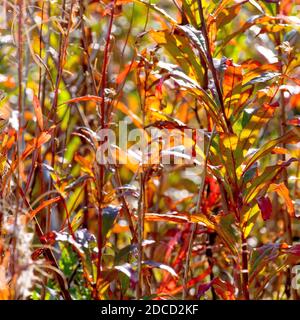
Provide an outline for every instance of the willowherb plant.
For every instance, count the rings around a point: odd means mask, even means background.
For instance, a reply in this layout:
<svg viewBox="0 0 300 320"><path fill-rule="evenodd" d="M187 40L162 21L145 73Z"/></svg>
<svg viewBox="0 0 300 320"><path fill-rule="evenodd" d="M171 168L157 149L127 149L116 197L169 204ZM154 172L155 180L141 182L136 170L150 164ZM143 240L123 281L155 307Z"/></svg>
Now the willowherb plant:
<svg viewBox="0 0 300 320"><path fill-rule="evenodd" d="M5 9L6 23L0 34L0 298L5 299L226 299L299 299L299 290L293 270L297 270L300 255L299 206L300 139L299 124L300 91L299 72L300 63L298 1L181 0L153 2L142 0L92 0L14 1L7 0Z"/></svg>

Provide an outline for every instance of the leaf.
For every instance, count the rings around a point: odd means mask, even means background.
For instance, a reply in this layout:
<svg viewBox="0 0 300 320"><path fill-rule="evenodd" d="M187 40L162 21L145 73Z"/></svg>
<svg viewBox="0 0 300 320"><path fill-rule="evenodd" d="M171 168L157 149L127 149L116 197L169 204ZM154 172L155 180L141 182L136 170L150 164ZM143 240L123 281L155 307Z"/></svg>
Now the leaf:
<svg viewBox="0 0 300 320"><path fill-rule="evenodd" d="M181 122L177 120L178 121L170 121L166 120L164 121L157 121L147 126L144 127L146 128L151 127L155 127L161 129L166 129L170 130L177 129L182 130L186 129L190 129L188 126Z"/></svg>
<svg viewBox="0 0 300 320"><path fill-rule="evenodd" d="M87 95L85 96L77 97L66 101L60 104L59 106L62 106L66 104L76 103L84 101L92 101L99 102L101 103L103 99L101 97L92 95Z"/></svg>
<svg viewBox="0 0 300 320"><path fill-rule="evenodd" d="M33 98L33 104L37 120L40 131L42 131L44 130L43 117L43 116L41 108L40 103L36 95L34 95Z"/></svg>
<svg viewBox="0 0 300 320"><path fill-rule="evenodd" d="M54 127L51 127L48 131L44 131L40 134L38 138L35 138L29 141L26 146L21 156L21 160L23 161L24 160L35 150L40 148L40 147L51 139L53 130L54 130Z"/></svg>
<svg viewBox="0 0 300 320"><path fill-rule="evenodd" d="M234 157L234 154L238 144L238 139L237 135L233 134L225 133L221 133L220 136L219 142L220 150L224 166L226 166L227 173L228 175L229 182L233 187L236 183L236 169L237 167L235 162L239 160Z"/></svg>
<svg viewBox="0 0 300 320"><path fill-rule="evenodd" d="M231 60L227 59L225 63L226 67L224 74L222 83L223 89L223 94L225 106L228 111L230 107L230 112L227 111L227 116L230 117L232 112L236 109L238 104L239 104L243 78L242 71L242 66L233 63Z"/></svg>
<svg viewBox="0 0 300 320"><path fill-rule="evenodd" d="M137 274L137 273L132 267L129 263L124 263L124 264L117 266L116 266L113 268L121 272L127 276L133 283L136 283L138 281Z"/></svg>
<svg viewBox="0 0 300 320"><path fill-rule="evenodd" d="M238 14L240 12L242 3L238 3L236 4L231 6L223 9L217 16L215 21L217 30L218 30L223 27L227 24L231 22Z"/></svg>
<svg viewBox="0 0 300 320"><path fill-rule="evenodd" d="M116 3L117 7L119 5L129 4L127 3L131 3L135 0L117 0Z"/></svg>
<svg viewBox="0 0 300 320"><path fill-rule="evenodd" d="M277 105L264 104L263 106L249 113L246 109L244 113L244 117L241 124L242 128L241 132L239 133L239 137L238 148L236 148L235 157L237 160L237 165L239 166L243 160L247 152L259 138L259 132L263 127L274 115Z"/></svg>
<svg viewBox="0 0 300 320"><path fill-rule="evenodd" d="M258 197L262 197L266 193L269 186L275 180L276 176L280 174L283 170L293 162L298 160L294 159L296 158L292 158L287 161L278 163L277 164L273 166L269 166L266 168L264 170L261 174L255 177L247 189L243 191L244 195L244 201L245 203L249 203L254 199ZM244 175L243 184L246 184L245 179L246 175ZM253 166L247 171L247 172L251 171L253 167Z"/></svg>
<svg viewBox="0 0 300 320"><path fill-rule="evenodd" d="M150 213L146 213L145 216L145 221L154 222L158 222L163 221L167 222L180 223L186 223L189 221L187 215L183 214L173 213L166 214Z"/></svg>
<svg viewBox="0 0 300 320"><path fill-rule="evenodd" d="M102 232L103 238L105 238L112 227L117 217L120 210L120 207L115 207L111 205L102 209L102 217L103 221L102 226Z"/></svg>
<svg viewBox="0 0 300 320"><path fill-rule="evenodd" d="M186 89L193 95L202 102L205 108L217 125L221 127L225 132L227 129L226 123L223 116L220 112L220 107L216 103L214 99L199 85L196 81L180 70L173 64L165 63L160 61L158 64L159 67L168 71L170 78L174 80L180 87L182 89Z"/></svg>
<svg viewBox="0 0 300 320"><path fill-rule="evenodd" d="M249 273L249 283L253 282L257 276L264 267L270 262L275 260L280 254L280 247L281 245L277 243L275 244L271 243L262 246L253 250L249 263L250 268Z"/></svg>
<svg viewBox="0 0 300 320"><path fill-rule="evenodd" d="M274 72L266 72L262 74L261 75L254 78L248 82L244 84L244 86L257 84L260 83L264 83L275 78L276 77L280 76L280 73Z"/></svg>
<svg viewBox="0 0 300 320"><path fill-rule="evenodd" d="M212 285L214 288L216 292L222 299L227 300L235 300L235 288L232 284L227 281L222 280L218 277L214 279L213 280Z"/></svg>
<svg viewBox="0 0 300 320"><path fill-rule="evenodd" d="M272 214L272 204L268 196L265 197L261 197L257 199L257 202L259 207L264 221L269 220Z"/></svg>
<svg viewBox="0 0 300 320"><path fill-rule="evenodd" d="M218 221L213 221L209 219L203 214L192 214L194 215L190 215L190 221L195 223L201 223L205 225L206 227L216 231L216 232L222 239L225 244L228 248L232 252L234 256L237 256L238 252L235 243L236 242L233 235L225 228L222 227Z"/></svg>
<svg viewBox="0 0 300 320"><path fill-rule="evenodd" d="M249 206L244 206L242 210L242 216L243 217L242 224L242 231L244 235L245 238L247 238L250 234L254 226L258 216L259 210L258 205L251 205L249 209ZM246 213L243 212L244 211L246 211Z"/></svg>
<svg viewBox="0 0 300 320"><path fill-rule="evenodd" d="M174 269L171 267L165 264L159 262L147 260L145 261L143 261L143 265L149 266L153 268L158 268L162 270L164 270L170 273L173 277L178 278L178 276Z"/></svg>
<svg viewBox="0 0 300 320"><path fill-rule="evenodd" d="M207 218L205 215L201 214L192 214L194 215L190 215L190 221L194 223L201 223L205 225L207 227L213 230L216 230L216 224Z"/></svg>
<svg viewBox="0 0 300 320"><path fill-rule="evenodd" d="M249 4L250 3L259 11L263 14L266 13L264 11L257 1L253 0L249 0Z"/></svg>
<svg viewBox="0 0 300 320"><path fill-rule="evenodd" d="M185 223L189 221L195 223L200 223L204 225L208 228L216 231L223 240L230 250L235 254L237 254L237 250L235 246L235 241L229 233L223 228L218 226L217 222L212 221L202 214L194 214L190 215L182 214L163 214L149 213L145 213L145 221L164 221L176 223Z"/></svg>
<svg viewBox="0 0 300 320"><path fill-rule="evenodd" d="M43 209L46 207L50 206L49 205L59 201L60 199L61 201L61 197L60 196L47 200L43 201L37 208L28 213L28 219L31 220Z"/></svg>
<svg viewBox="0 0 300 320"><path fill-rule="evenodd" d="M270 79L267 80L270 80L274 78L278 75L279 75L280 67L278 63L279 62L272 63L268 63L262 64L258 61L254 60L250 60L242 64L242 68L249 70L245 75L244 73L243 82L243 87L247 87L252 80L257 81L261 76L266 77L269 75Z"/></svg>
<svg viewBox="0 0 300 320"><path fill-rule="evenodd" d="M211 268L208 267L208 268L203 271L200 275L189 280L186 285L187 288L190 288L194 286L199 284L202 281L208 276L209 276L211 272ZM169 288L165 286L163 287L165 288L160 289L160 292L162 292L173 296L183 291L183 287L182 285L174 288ZM201 289L199 288L200 291L202 288L204 292L205 290L206 289L202 287ZM202 285L199 286L206 286L206 284Z"/></svg>
<svg viewBox="0 0 300 320"><path fill-rule="evenodd" d="M83 246L78 242L76 238L75 238L70 234L67 232L62 232L52 231L55 233L56 237L56 241L62 242L64 243L68 243L72 245L77 251L78 253L82 254L84 253L83 248Z"/></svg>
<svg viewBox="0 0 300 320"><path fill-rule="evenodd" d="M151 30L150 29L149 34L154 41L159 45L165 48L165 49L169 54L177 63L179 67L183 70L186 75L192 79L196 79L200 85L203 79L203 69L200 63L200 59L194 52L192 47L191 47L189 39L185 36L181 34L177 33L172 33L168 30L157 31Z"/></svg>
<svg viewBox="0 0 300 320"><path fill-rule="evenodd" d="M245 167L243 171L246 172L253 164L254 163L262 157L270 153L278 144L285 143L296 143L300 141L300 129L294 129L289 131L282 136L276 139L272 140L271 140L265 144L253 155L247 158L245 162Z"/></svg>
<svg viewBox="0 0 300 320"><path fill-rule="evenodd" d="M71 193L70 194L67 200L67 211L71 213L72 214L80 205L84 198L84 185L80 185ZM67 185L59 183L55 183L55 186L58 191L59 192L60 192L63 197L66 197L66 192L65 187L66 189ZM54 176L52 175L51 175L52 177Z"/></svg>
<svg viewBox="0 0 300 320"><path fill-rule="evenodd" d="M231 34L224 38L221 44L217 53L215 54L217 54L233 39L241 34L243 34L250 28L255 25L259 26L261 24L265 25L275 20L275 21L279 19L279 17L266 16L265 14L261 14L263 15L258 15L252 16L238 29ZM284 19L287 20L289 19Z"/></svg>
<svg viewBox="0 0 300 320"><path fill-rule="evenodd" d="M292 108L296 108L298 107L299 109L300 105L300 93L296 94L295 94L291 96L290 100L290 104Z"/></svg>
<svg viewBox="0 0 300 320"><path fill-rule="evenodd" d="M119 73L118 77L117 75L116 82L117 84L121 84L126 78L129 73L138 66L138 62L134 61L134 62L128 64L121 73Z"/></svg>
<svg viewBox="0 0 300 320"><path fill-rule="evenodd" d="M279 183L281 184L274 184L270 185L269 191L273 191L277 193L282 197L285 202L286 206L287 206L287 210L290 216L293 217L295 216L295 209L292 201L289 194L289 190L288 189L284 183Z"/></svg>
<svg viewBox="0 0 300 320"><path fill-rule="evenodd" d="M287 120L287 124L290 125L300 127L300 117L295 117L292 119Z"/></svg>
<svg viewBox="0 0 300 320"><path fill-rule="evenodd" d="M281 251L284 253L290 254L296 256L300 257L300 244L295 244L297 245L290 246L287 248L281 248Z"/></svg>
<svg viewBox="0 0 300 320"><path fill-rule="evenodd" d="M207 54L207 51L205 39L201 31L196 29L191 25L178 25L177 28L178 29L184 32L184 33L191 41L197 49L199 53L203 57L204 61L208 64Z"/></svg>
<svg viewBox="0 0 300 320"><path fill-rule="evenodd" d="M97 241L95 236L89 231L85 228L80 228L82 229L77 230L74 235L77 243L80 244L83 250L96 248L97 246Z"/></svg>
<svg viewBox="0 0 300 320"><path fill-rule="evenodd" d="M221 13L222 15L223 9L224 11L226 7L229 3L230 5L231 0L223 0L217 3L219 4L215 7L215 8L213 13L208 16L207 23L207 24L209 28L210 24L214 22Z"/></svg>
<svg viewBox="0 0 300 320"><path fill-rule="evenodd" d="M150 4L152 3L145 1L147 0L134 0L135 2L140 3L151 9L159 14L163 17L169 22L174 25L177 24L177 21L175 20L162 9L155 5L156 4Z"/></svg>

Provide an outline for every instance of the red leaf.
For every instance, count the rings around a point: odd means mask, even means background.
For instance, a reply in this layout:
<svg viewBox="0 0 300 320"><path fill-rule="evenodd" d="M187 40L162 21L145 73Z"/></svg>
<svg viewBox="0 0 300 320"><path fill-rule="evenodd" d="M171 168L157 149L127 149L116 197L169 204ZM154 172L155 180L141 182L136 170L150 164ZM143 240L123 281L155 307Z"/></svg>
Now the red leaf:
<svg viewBox="0 0 300 320"><path fill-rule="evenodd" d="M271 216L272 212L272 204L269 198L270 197L261 197L257 199L257 202L262 214L263 219L264 221L268 220Z"/></svg>
<svg viewBox="0 0 300 320"><path fill-rule="evenodd" d="M162 88L164 80L164 77L163 77L158 81L160 82L156 85L155 92L155 96L159 99L163 98L162 97Z"/></svg>
<svg viewBox="0 0 300 320"><path fill-rule="evenodd" d="M300 117L296 117L292 119L289 119L287 122L288 125L299 126L300 126Z"/></svg>
<svg viewBox="0 0 300 320"><path fill-rule="evenodd" d="M293 255L300 256L300 244L297 244L293 246L287 250L287 252Z"/></svg>
<svg viewBox="0 0 300 320"><path fill-rule="evenodd" d="M49 232L40 237L40 239L41 243L45 244L52 245L55 243L56 239L56 234L52 231Z"/></svg>
<svg viewBox="0 0 300 320"><path fill-rule="evenodd" d="M44 253L45 249L43 248L39 248L35 250L34 250L31 256L32 260L35 261Z"/></svg>
<svg viewBox="0 0 300 320"><path fill-rule="evenodd" d="M281 252L288 254L294 255L296 256L300 256L300 244L292 245L294 246L289 246L285 244L284 243L281 247Z"/></svg>
<svg viewBox="0 0 300 320"><path fill-rule="evenodd" d="M213 281L213 286L216 292L222 299L227 300L235 300L235 289L233 285L232 284L217 277Z"/></svg>

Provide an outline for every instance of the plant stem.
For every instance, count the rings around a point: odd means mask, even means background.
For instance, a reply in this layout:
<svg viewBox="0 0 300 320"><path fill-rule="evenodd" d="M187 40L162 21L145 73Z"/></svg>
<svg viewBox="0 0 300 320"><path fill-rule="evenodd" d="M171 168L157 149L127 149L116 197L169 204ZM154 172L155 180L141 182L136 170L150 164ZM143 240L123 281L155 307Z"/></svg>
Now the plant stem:
<svg viewBox="0 0 300 320"><path fill-rule="evenodd" d="M201 26L201 30L205 40L207 52L206 51L208 62L208 66L212 74L220 105L223 116L227 125L228 132L232 132L231 122L227 119L223 98L221 87L219 82L216 69L213 62L213 58L211 52L210 43L204 15L202 3L202 0L197 0L198 6L198 11L200 16Z"/></svg>
<svg viewBox="0 0 300 320"><path fill-rule="evenodd" d="M184 272L183 285L182 300L185 300L187 293L187 289L188 275L190 267L190 261L191 259L193 242L195 234L197 228L197 224L193 222L191 229L191 231L189 239L188 249L186 257ZM206 172L207 165L210 147L215 133L215 126L214 126L208 143L205 155L205 160L203 168L203 173L201 181L199 188L196 207L196 212L194 213L198 214L200 210L203 191L205 186Z"/></svg>
<svg viewBox="0 0 300 320"><path fill-rule="evenodd" d="M249 279L248 260L248 246L246 238L245 239L244 234L242 234L242 271L241 269L242 275L242 283L243 295L245 300L249 300L250 299L249 290Z"/></svg>
<svg viewBox="0 0 300 320"><path fill-rule="evenodd" d="M283 90L280 90L279 96L280 116L281 120L280 121L280 132L283 136L286 132L286 125L287 127L286 118L286 109ZM292 225L291 218L287 210L284 210L284 221L286 237L287 242L289 245L293 245ZM292 269L293 265L288 267L286 275L286 283L285 290L288 300L292 294L293 298L296 299L297 293L291 286L292 273ZM280 31L276 35L276 41L278 56L280 67L280 73L283 74L283 53L281 47L281 41L282 36ZM288 184L287 169L282 171L282 180L288 189ZM276 5L276 14L280 15L281 13L279 1ZM286 155L282 154L280 158L283 162L286 161ZM284 79L282 78L280 82L280 86L284 84ZM286 148L286 143L282 143L282 148Z"/></svg>
<svg viewBox="0 0 300 320"><path fill-rule="evenodd" d="M22 140L23 140L22 133L22 123L23 101L23 35L24 1L22 0L18 0L18 29L17 40L18 50L17 54L18 64L18 123L19 129L16 134L17 138L16 148L17 152L17 161L19 161L21 152ZM16 234L19 213L20 207L20 193L17 187L16 194L16 207L14 221L14 234ZM13 258L12 271L14 273L15 264L17 260L16 253L16 238L13 241L13 250L12 254ZM20 166L18 166L17 175L17 186L21 185L21 179Z"/></svg>
<svg viewBox="0 0 300 320"><path fill-rule="evenodd" d="M143 252L143 244L144 222L144 185L145 181L143 172L141 172L140 177L140 193L138 207L138 255L137 268L138 280L136 288L136 299L139 300L142 296L143 278L142 274Z"/></svg>
<svg viewBox="0 0 300 320"><path fill-rule="evenodd" d="M100 125L101 129L104 129L106 125L105 104L105 94L106 82L108 63L108 56L109 52L111 35L114 17L114 11L116 3L116 0L114 2L111 10L109 23L104 52L102 71L101 85L100 92L100 96L102 99L100 107ZM102 252L103 243L102 230L102 223L103 225L102 216L103 190L105 182L105 166L100 164L99 169L99 176L98 187L99 196L98 219L98 238L97 242L98 248L97 274L97 284L101 276Z"/></svg>

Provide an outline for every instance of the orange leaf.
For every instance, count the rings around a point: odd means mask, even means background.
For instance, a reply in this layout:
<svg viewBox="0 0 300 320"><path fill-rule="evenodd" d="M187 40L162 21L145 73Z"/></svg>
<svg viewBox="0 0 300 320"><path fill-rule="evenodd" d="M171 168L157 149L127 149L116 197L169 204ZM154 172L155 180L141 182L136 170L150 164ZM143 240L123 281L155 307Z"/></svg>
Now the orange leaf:
<svg viewBox="0 0 300 320"><path fill-rule="evenodd" d="M142 128L142 120L131 110L123 103L120 101L116 104L116 108L129 117L133 123L137 128Z"/></svg>
<svg viewBox="0 0 300 320"><path fill-rule="evenodd" d="M294 206L289 194L289 190L288 189L284 183L279 183L281 184L271 184L269 190L275 192L283 198L287 207L287 210L290 216L293 217L295 216L295 211Z"/></svg>
<svg viewBox="0 0 300 320"><path fill-rule="evenodd" d="M38 124L41 131L43 131L44 126L43 123L43 116L39 100L38 99L35 94L33 97L33 105L35 112Z"/></svg>
<svg viewBox="0 0 300 320"><path fill-rule="evenodd" d="M275 147L272 151L271 153L274 154L286 154L288 153L287 149L280 147Z"/></svg>
<svg viewBox="0 0 300 320"><path fill-rule="evenodd" d="M52 127L47 131L42 132L38 138L35 138L28 142L28 143L21 157L21 160L23 160L29 156L34 150L40 148L43 144L47 142L51 139L51 135L54 128L55 127Z"/></svg>
<svg viewBox="0 0 300 320"><path fill-rule="evenodd" d="M102 102L102 98L98 96L91 95L87 95L85 96L77 97L66 101L60 104L60 106L66 104L75 103L85 101L91 101Z"/></svg>
<svg viewBox="0 0 300 320"><path fill-rule="evenodd" d="M238 86L236 85L241 84L241 83L243 79L242 72L242 67L239 65L234 64L229 58L226 62L226 69L224 74L223 85L223 93L225 98L231 97L233 90Z"/></svg>
<svg viewBox="0 0 300 320"><path fill-rule="evenodd" d="M117 77L116 82L117 84L121 84L126 78L130 71L137 67L138 65L139 64L135 61L127 65L124 69Z"/></svg>
<svg viewBox="0 0 300 320"><path fill-rule="evenodd" d="M146 213L145 216L145 221L149 221L158 222L163 221L167 222L180 223L186 223L189 221L186 215L178 214L166 214L150 213Z"/></svg>
<svg viewBox="0 0 300 320"><path fill-rule="evenodd" d="M291 95L290 101L291 107L294 108L300 108L300 94L296 94L292 96Z"/></svg>
<svg viewBox="0 0 300 320"><path fill-rule="evenodd" d="M53 203L57 202L61 199L60 195L59 197L53 198L45 201L35 209L28 214L28 219L31 220L35 217L38 212L39 212L44 208L48 206Z"/></svg>

